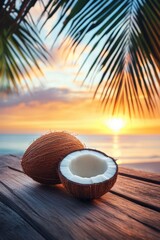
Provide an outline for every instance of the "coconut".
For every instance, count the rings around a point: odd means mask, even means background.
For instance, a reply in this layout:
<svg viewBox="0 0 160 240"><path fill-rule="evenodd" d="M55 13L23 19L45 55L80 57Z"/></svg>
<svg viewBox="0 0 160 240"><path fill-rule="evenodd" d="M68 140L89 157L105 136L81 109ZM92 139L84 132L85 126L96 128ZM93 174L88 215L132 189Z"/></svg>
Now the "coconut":
<svg viewBox="0 0 160 240"><path fill-rule="evenodd" d="M60 183L60 181L58 173L58 166L60 161L67 155L73 151L78 150L84 148L84 145L74 136L68 133L64 132L51 132L53 133L46 134L42 136L33 142L28 148L25 152L22 159L21 164L24 171L27 175L36 181L40 183L47 184L56 184Z"/></svg>
<svg viewBox="0 0 160 240"><path fill-rule="evenodd" d="M69 154L60 162L59 169L59 174L61 181L65 187L67 191L77 198L84 199L91 199L98 198L110 190L116 181L118 171L118 167L114 159L108 156L102 152L92 149L85 149L79 150L73 152Z"/></svg>

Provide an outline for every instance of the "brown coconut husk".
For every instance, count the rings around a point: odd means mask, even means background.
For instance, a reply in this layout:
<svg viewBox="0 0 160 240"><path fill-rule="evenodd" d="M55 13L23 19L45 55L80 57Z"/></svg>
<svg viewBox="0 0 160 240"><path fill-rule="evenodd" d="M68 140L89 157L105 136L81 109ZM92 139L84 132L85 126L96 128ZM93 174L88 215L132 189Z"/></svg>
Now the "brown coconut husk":
<svg viewBox="0 0 160 240"><path fill-rule="evenodd" d="M43 135L32 143L25 152L23 156L21 164L24 171L27 175L36 181L40 183L47 184L57 184L61 182L58 173L58 166L61 160L72 151L79 150L84 148L84 145L74 136L66 132L51 132L51 133Z"/></svg>

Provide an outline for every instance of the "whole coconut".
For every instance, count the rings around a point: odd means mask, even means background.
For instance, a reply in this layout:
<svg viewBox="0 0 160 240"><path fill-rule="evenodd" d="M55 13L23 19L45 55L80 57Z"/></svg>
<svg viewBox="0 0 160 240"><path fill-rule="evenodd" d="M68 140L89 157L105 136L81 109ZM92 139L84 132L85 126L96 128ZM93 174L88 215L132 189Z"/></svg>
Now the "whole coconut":
<svg viewBox="0 0 160 240"><path fill-rule="evenodd" d="M67 155L73 151L83 149L84 145L74 136L68 133L64 132L51 132L53 133L46 134L42 136L33 142L28 148L25 152L22 159L21 164L24 171L27 175L36 181L40 183L47 184L57 184L61 182L59 177L58 174L58 166L61 160Z"/></svg>

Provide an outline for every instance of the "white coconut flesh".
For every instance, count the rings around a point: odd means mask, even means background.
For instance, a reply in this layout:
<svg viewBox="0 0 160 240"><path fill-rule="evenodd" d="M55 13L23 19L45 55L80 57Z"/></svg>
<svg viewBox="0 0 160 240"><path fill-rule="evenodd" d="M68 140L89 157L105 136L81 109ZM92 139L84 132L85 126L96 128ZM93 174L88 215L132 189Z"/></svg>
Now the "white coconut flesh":
<svg viewBox="0 0 160 240"><path fill-rule="evenodd" d="M117 166L115 162L112 158L106 156L100 152L99 152L95 150L79 150L81 151L76 151L71 153L68 155L61 161L60 166L60 171L65 178L71 181L82 184L90 184L99 183L108 180L114 176L117 170Z"/></svg>

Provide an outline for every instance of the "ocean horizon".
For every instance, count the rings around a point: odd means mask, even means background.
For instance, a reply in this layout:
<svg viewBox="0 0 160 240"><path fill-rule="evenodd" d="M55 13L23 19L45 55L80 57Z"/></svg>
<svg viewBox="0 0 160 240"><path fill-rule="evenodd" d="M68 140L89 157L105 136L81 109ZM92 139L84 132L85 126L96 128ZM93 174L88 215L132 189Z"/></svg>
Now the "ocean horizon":
<svg viewBox="0 0 160 240"><path fill-rule="evenodd" d="M119 166L122 166L151 172L160 173L160 135L115 135L85 134L75 134L77 138L81 140L87 148L93 148L104 152L108 155L116 159ZM43 134L0 134L0 155L6 155L10 154L15 155L19 155L21 156L32 142Z"/></svg>

